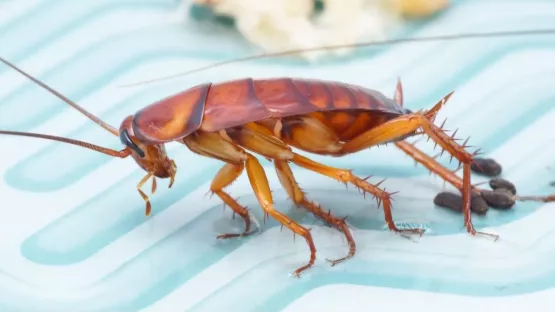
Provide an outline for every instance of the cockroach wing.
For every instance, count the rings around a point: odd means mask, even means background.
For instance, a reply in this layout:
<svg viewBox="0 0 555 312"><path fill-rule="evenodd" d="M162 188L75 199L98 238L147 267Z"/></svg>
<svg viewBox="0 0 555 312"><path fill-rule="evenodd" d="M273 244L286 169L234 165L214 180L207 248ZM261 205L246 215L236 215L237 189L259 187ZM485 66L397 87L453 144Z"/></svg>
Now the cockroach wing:
<svg viewBox="0 0 555 312"><path fill-rule="evenodd" d="M272 117L271 113L256 95L254 81L250 78L245 78L214 84L210 89L206 102L206 107L204 116L204 120L201 126L202 131L212 132L243 125L247 123L263 120L267 118Z"/></svg>
<svg viewBox="0 0 555 312"><path fill-rule="evenodd" d="M206 83L191 88L187 90L173 95L152 104L142 109L135 114L133 121L133 129L135 137L145 143L156 144L161 144L176 140L185 137L199 129L203 119L206 100L211 83Z"/></svg>

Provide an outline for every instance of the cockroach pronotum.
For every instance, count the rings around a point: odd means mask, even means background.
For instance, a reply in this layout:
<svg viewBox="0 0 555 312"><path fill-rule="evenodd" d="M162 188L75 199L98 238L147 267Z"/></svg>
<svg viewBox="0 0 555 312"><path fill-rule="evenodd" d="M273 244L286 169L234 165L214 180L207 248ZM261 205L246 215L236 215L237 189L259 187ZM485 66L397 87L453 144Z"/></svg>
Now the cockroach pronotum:
<svg viewBox="0 0 555 312"><path fill-rule="evenodd" d="M482 234L497 238L496 235L476 231L471 220L471 192L481 192L476 186L471 185L471 168L475 156L433 123L437 114L453 93L447 94L429 110L414 112L404 107L402 87L399 79L393 100L378 91L355 85L329 81L290 78L256 79L247 78L220 83L203 83L154 103L125 118L117 130L61 94L4 59L0 58L2 62L22 74L67 103L108 131L119 137L125 148L119 151L67 138L42 134L0 130L0 134L35 137L73 144L115 157L124 158L131 156L147 174L136 186L146 203L146 215L150 213L151 205L148 197L140 188L150 179L170 179L169 188L173 183L177 168L175 163L167 156L164 144L173 141L183 144L194 153L222 161L226 164L216 175L209 190L216 195L246 222L244 233L224 234L217 238L247 236L252 233L248 211L223 190L246 171L253 191L264 213L305 239L310 249L310 262L293 272L296 277L315 263L316 251L310 231L275 209L267 177L255 153L273 162L282 186L295 204L305 208L342 232L348 241L349 251L345 257L335 260L328 260L331 265L335 265L354 256L357 247L344 220L324 211L319 205L308 200L297 184L289 163L293 164L347 184L351 184L376 198L379 206L383 206L386 223L390 231L423 234L421 229L399 229L394 223L391 210L391 194L378 187L380 183L372 184L345 169L328 166L293 152L292 147L314 154L340 157L382 144L392 143L415 160L457 188L462 194L462 208L466 229L471 235ZM452 156L459 161L463 171L462 179L413 145L405 141L407 137L425 134ZM554 196L546 197L527 197L522 200L554 201ZM435 40L449 40L456 37L443 37L410 40L414 41ZM554 29L509 34L546 33L555 33ZM482 37L489 34L456 35L457 38ZM410 41L406 39L366 44L371 45ZM509 33L492 34L501 36Z"/></svg>

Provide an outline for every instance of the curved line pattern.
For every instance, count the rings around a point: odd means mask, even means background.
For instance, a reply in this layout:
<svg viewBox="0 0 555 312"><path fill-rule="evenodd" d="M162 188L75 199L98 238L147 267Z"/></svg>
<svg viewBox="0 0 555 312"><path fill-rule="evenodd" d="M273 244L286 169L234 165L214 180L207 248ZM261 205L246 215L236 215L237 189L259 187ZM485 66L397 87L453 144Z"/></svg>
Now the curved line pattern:
<svg viewBox="0 0 555 312"><path fill-rule="evenodd" d="M279 311L317 287L339 283L490 297L514 295L553 288L555 245L552 209L536 203L520 203L510 211L490 211L486 217L474 217L475 226L502 230L502 241L496 244L466 236L461 215L434 208L431 198L443 187L439 180L426 178L426 172L393 147L364 152L347 158L322 159L326 164L352 168L357 174L391 178L384 183L386 189L400 191L394 203L394 220L424 225L432 230L416 244L383 230L383 215L374 201L364 200L358 193L319 176L294 168L296 175L310 197L339 215L347 215L359 247L354 260L336 268L327 268L322 258L339 256L347 250L341 236L302 211L292 207L279 185L270 163L265 164L276 198L276 207L313 229L319 261L313 271L300 281L284 274L306 261L307 248L299 239L294 245L288 232L280 233L276 221L267 221L261 233L243 240L215 241L217 233L241 231L242 221L221 210L220 202L204 196L206 186L222 164L193 155L180 146L168 146L168 151L178 164L177 182L170 190L162 183L152 198L153 215L145 219L144 204L134 188L144 173L137 169L128 172L118 161L88 151L54 143L33 149L31 140L0 138L4 151L33 150L10 166L0 166L3 203L15 212L5 214L0 224L3 229L30 221L37 225L5 237L0 245L0 311L163 311L174 310L213 311L232 306L241 310ZM345 60L332 60L315 69L293 60L260 60L250 63L231 65L215 74L207 72L166 83L126 91L118 99L103 103L93 102L116 80L133 75L158 76L177 71L176 64L198 65L205 62L243 56L252 49L213 30L202 30L190 25L172 25L161 22L157 25L108 37L63 55L58 65L36 75L115 126L126 115L159 98L207 79L216 81L243 76L282 75L334 79L365 85L389 94L398 74L403 78L408 105L412 109L428 108L452 89L458 92L441 114L449 117L448 126L461 126L461 133L473 134L472 144L494 154L505 164L504 175L517 183L520 194L554 192L546 181L552 180L555 154L553 135L545 132L555 121L554 63L538 61L555 57L554 37L507 38L496 41L466 41L363 49ZM172 15L181 3L176 0L75 1L42 0L6 24L0 24L0 55L20 64L74 32L116 10ZM402 31L404 36L553 26L555 6L551 1L454 1L453 9L427 23L416 24ZM1 129L55 131L55 124L64 124L68 107L30 82L4 91L0 97L0 125ZM57 134L77 138L117 148L120 142L85 120L79 127ZM228 191L250 207L256 219L263 217L245 177L241 177ZM111 181L97 181L100 172L109 173ZM13 77L5 67L0 67L1 78ZM62 213L49 217L49 209ZM421 147L431 153L430 143Z"/></svg>

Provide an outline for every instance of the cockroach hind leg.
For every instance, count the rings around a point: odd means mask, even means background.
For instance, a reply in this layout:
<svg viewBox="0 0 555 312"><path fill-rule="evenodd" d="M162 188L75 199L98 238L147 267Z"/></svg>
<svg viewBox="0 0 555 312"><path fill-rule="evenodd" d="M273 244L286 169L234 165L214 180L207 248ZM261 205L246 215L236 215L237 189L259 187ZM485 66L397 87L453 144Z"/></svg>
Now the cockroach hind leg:
<svg viewBox="0 0 555 312"><path fill-rule="evenodd" d="M249 207L245 207L247 210L248 215L250 220L251 220L254 225L254 229L252 231L251 229L251 234L253 234L256 232L260 231L262 228L261 224L260 223L256 217L256 216L252 214L248 208Z"/></svg>
<svg viewBox="0 0 555 312"><path fill-rule="evenodd" d="M427 136L444 149L452 156L463 164L463 178L460 184L460 189L463 194L463 204L464 224L467 228L467 232L472 235L481 234L492 236L487 233L477 232L472 225L471 216L471 194L472 190L471 181L471 167L473 155L467 151L440 128L434 125L432 121L441 107L445 104L450 95L449 93L430 110L424 113L417 113L401 116L369 130L362 135L346 143L343 147L343 152L350 153L357 151L380 142L387 138L394 139L401 137L419 128L423 130ZM390 222L389 226L394 226ZM451 175L445 175L446 178Z"/></svg>
<svg viewBox="0 0 555 312"><path fill-rule="evenodd" d="M398 233L407 233L420 234L419 229L398 229L394 223L391 208L391 193L389 193L375 185L368 182L352 173L352 170L330 167L314 161L296 153L291 161L297 165L304 168L324 175L347 184L348 183L371 194L376 197L379 206L383 206L384 217L390 231Z"/></svg>
<svg viewBox="0 0 555 312"><path fill-rule="evenodd" d="M473 236L480 236L490 238L492 238L494 243L495 242L498 241L500 237L500 235L496 233L494 233L483 231L476 231L475 229L471 229L473 230L468 232ZM469 224L467 224L464 226L468 229ZM472 226L472 224L469 225Z"/></svg>

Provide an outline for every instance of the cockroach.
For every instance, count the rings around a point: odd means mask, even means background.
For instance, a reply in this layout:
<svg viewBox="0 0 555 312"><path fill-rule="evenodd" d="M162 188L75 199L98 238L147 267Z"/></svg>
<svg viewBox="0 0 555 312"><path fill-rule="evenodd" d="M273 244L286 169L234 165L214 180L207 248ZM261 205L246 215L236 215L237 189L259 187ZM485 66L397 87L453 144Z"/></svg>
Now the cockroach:
<svg viewBox="0 0 555 312"><path fill-rule="evenodd" d="M248 211L223 190L245 171L254 193L265 214L304 238L310 250L309 262L293 272L298 277L315 263L316 251L310 231L274 208L274 203L265 171L255 155L260 155L272 161L282 186L295 204L305 208L342 232L348 241L349 250L347 255L339 259L328 261L332 266L354 257L356 246L344 219L336 217L308 199L297 183L290 167L290 163L358 188L376 198L379 206L383 205L385 221L390 231L399 233L408 232L422 235L422 229L400 229L394 224L391 208L391 196L396 193L386 191L379 187L380 183L372 184L347 169L331 167L294 152L292 147L314 154L340 157L382 144L392 143L415 160L457 188L463 194L462 208L466 230L472 235L481 234L497 237L496 235L476 231L471 220L471 191L480 192L471 183L471 165L475 156L434 124L436 115L454 93L449 93L428 110L415 112L403 107L402 85L399 79L393 99L377 91L360 86L332 81L290 78L256 79L248 78L219 83L203 83L158 101L125 118L118 129L113 128L58 92L1 57L2 62L58 97L119 138L125 148L118 151L72 139L42 134L0 130L0 134L16 135L48 139L80 146L114 157L124 158L131 157L147 174L136 186L146 203L146 215L150 213L151 205L148 197L140 188L150 179L170 179L169 188L173 183L177 168L173 160L166 155L165 143L176 142L183 144L191 151L202 156L220 160L225 164L215 177L209 189L245 221L245 229L242 233L224 234L217 238L247 236L252 233ZM425 134L462 164L463 179L405 140L410 137ZM449 35L426 40L450 40ZM535 200L548 201L553 197L534 197ZM486 34L473 34L466 37L480 37Z"/></svg>

